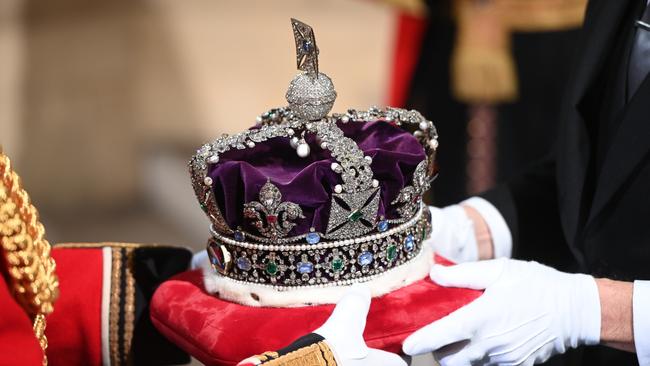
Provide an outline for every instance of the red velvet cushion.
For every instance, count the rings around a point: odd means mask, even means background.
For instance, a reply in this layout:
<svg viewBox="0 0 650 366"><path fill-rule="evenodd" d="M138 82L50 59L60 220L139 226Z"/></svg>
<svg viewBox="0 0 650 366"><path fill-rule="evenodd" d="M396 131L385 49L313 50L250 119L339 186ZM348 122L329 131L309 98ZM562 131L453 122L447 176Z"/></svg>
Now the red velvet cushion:
<svg viewBox="0 0 650 366"><path fill-rule="evenodd" d="M331 314L334 305L327 305L296 308L259 308L245 306L219 299L205 292L201 272L197 270L183 273L162 284L153 296L150 312L153 323L161 333L202 362L209 365L233 365L245 358L266 351L280 349L299 337L312 331L321 325ZM452 312L480 296L481 292L465 289L440 287L427 278L372 301L364 336L369 346L393 352L400 352L403 340L417 329ZM438 262L449 264L445 259L437 258Z"/></svg>

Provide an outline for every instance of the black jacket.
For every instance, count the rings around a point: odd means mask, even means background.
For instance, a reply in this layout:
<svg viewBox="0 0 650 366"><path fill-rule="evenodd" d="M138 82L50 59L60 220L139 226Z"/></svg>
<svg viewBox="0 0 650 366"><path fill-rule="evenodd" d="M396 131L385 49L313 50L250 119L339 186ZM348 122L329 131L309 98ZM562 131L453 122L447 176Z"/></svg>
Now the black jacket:
<svg viewBox="0 0 650 366"><path fill-rule="evenodd" d="M514 241L513 254L516 258L537 260L566 271L577 271L619 280L650 279L650 78L646 78L634 96L627 103L624 91L626 68L632 42L633 24L645 5L645 0L591 0L588 6L577 57L563 101L557 145L550 157L507 184L484 195L502 212L512 232ZM637 365L635 355L594 346L569 356L573 358L571 364L600 365Z"/></svg>

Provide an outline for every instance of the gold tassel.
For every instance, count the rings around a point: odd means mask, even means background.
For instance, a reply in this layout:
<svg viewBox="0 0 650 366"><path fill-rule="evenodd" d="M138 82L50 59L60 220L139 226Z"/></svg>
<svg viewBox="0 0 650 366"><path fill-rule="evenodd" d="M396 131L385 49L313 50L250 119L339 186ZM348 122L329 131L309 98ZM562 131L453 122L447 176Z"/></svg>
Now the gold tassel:
<svg viewBox="0 0 650 366"><path fill-rule="evenodd" d="M398 9L403 12L413 15L422 15L427 13L427 8L423 0L383 0L383 2L389 5Z"/></svg>
<svg viewBox="0 0 650 366"><path fill-rule="evenodd" d="M557 31L579 27L583 20L587 0L456 0L455 7L458 30L456 42L451 61L452 93L456 99L471 104L494 104L516 100L518 85L515 64L511 51L511 35L513 31L526 32Z"/></svg>
<svg viewBox="0 0 650 366"><path fill-rule="evenodd" d="M533 32L558 31L576 28L580 27L584 19L587 0L496 0L503 9L503 21L511 31L524 32Z"/></svg>
<svg viewBox="0 0 650 366"><path fill-rule="evenodd" d="M9 158L0 151L0 240L9 275L10 287L16 300L33 320L33 329L43 351L43 365L47 365L47 358L45 354L47 347L47 339L45 335L46 322L45 317L53 311L53 305L59 294L58 279L55 273L55 263L50 254L51 246L45 238L45 230L39 219L37 209L30 203L29 194L22 188L19 176L12 170Z"/></svg>
<svg viewBox="0 0 650 366"><path fill-rule="evenodd" d="M502 10L495 1L456 0L455 9L458 26L457 38L451 61L452 93L456 99L471 104L491 104L517 99L517 83L514 62L510 52L510 37L508 29L502 20L503 16Z"/></svg>

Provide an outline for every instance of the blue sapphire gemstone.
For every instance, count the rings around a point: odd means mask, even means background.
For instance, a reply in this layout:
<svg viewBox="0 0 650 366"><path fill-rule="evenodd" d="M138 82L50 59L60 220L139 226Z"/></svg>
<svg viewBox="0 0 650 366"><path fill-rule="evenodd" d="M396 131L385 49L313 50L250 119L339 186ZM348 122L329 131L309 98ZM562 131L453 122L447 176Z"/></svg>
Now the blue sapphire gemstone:
<svg viewBox="0 0 650 366"><path fill-rule="evenodd" d="M358 260L359 264L363 266L369 265L373 260L373 254L370 252L366 251L359 255Z"/></svg>
<svg viewBox="0 0 650 366"><path fill-rule="evenodd" d="M302 274L307 274L312 272L314 267L312 263L310 262L301 262L299 263L298 264L298 272Z"/></svg>
<svg viewBox="0 0 650 366"><path fill-rule="evenodd" d="M388 230L389 226L389 224L387 220L382 220L378 222L377 227L378 231L380 232L384 232Z"/></svg>
<svg viewBox="0 0 650 366"><path fill-rule="evenodd" d="M306 235L306 241L310 244L317 244L320 240L320 236L318 233L314 232L311 232Z"/></svg>
<svg viewBox="0 0 650 366"><path fill-rule="evenodd" d="M251 269L252 267L252 265L250 261L247 257L239 257L236 262L237 266L240 270L247 271Z"/></svg>
<svg viewBox="0 0 650 366"><path fill-rule="evenodd" d="M405 238L404 245L404 247L408 253L414 250L415 248L415 243L414 236L410 234Z"/></svg>
<svg viewBox="0 0 650 366"><path fill-rule="evenodd" d="M308 53L312 52L313 50L313 45L311 41L307 40L303 40L301 46L303 52Z"/></svg>
<svg viewBox="0 0 650 366"><path fill-rule="evenodd" d="M245 240L245 238L244 233L238 230L234 232L234 239L241 242Z"/></svg>

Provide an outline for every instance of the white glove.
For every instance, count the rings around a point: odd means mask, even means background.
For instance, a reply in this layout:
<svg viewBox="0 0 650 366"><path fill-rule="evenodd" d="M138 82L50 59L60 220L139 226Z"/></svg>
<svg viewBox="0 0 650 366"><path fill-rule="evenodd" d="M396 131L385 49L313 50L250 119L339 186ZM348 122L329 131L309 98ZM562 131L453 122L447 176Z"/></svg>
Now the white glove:
<svg viewBox="0 0 650 366"><path fill-rule="evenodd" d="M201 268L209 264L209 260L208 255L206 250L200 250L194 254L191 261L190 268L192 270L196 269Z"/></svg>
<svg viewBox="0 0 650 366"><path fill-rule="evenodd" d="M332 313L325 323L313 332L319 334L326 340L337 357L340 366L372 366L376 365L395 366L407 366L406 362L398 355L381 350L369 348L363 338L366 322L371 300L370 290L365 285L359 284L351 287L345 295L340 299ZM193 255L191 269L201 268L208 259L206 251L200 251ZM248 359L239 362L245 364Z"/></svg>
<svg viewBox="0 0 650 366"><path fill-rule="evenodd" d="M367 315L370 307L371 297L369 289L361 284L352 287L349 291L337 304L332 314L324 324L314 332L324 337L336 355L341 366L368 366L372 365L401 366L408 365L398 355L377 349L368 348L363 338L363 332L365 328Z"/></svg>
<svg viewBox="0 0 650 366"><path fill-rule="evenodd" d="M430 206L432 229L431 236L428 242L433 248L435 252L457 263L473 261L477 261L479 257L473 222L467 215L464 209L459 205L452 205L441 209L436 207Z"/></svg>
<svg viewBox="0 0 650 366"><path fill-rule="evenodd" d="M392 366L407 366L406 362L396 354L376 349L369 348L364 341L363 336L371 300L370 290L365 285L355 285L341 298L330 316L323 325L313 332L323 337L334 354L338 366L373 366L377 365ZM260 361L255 357L240 361L240 365L257 365Z"/></svg>
<svg viewBox="0 0 650 366"><path fill-rule="evenodd" d="M431 272L432 280L443 286L485 289L484 294L473 302L443 318L424 327L407 338L403 345L404 352L410 355L420 354L437 350L444 346L454 344L436 353L442 366L453 365L531 365L545 361L553 355L564 353L568 348L598 344L600 339L601 316L599 294L594 278L589 275L564 273L538 263L504 259L461 264L449 267L435 265Z"/></svg>

